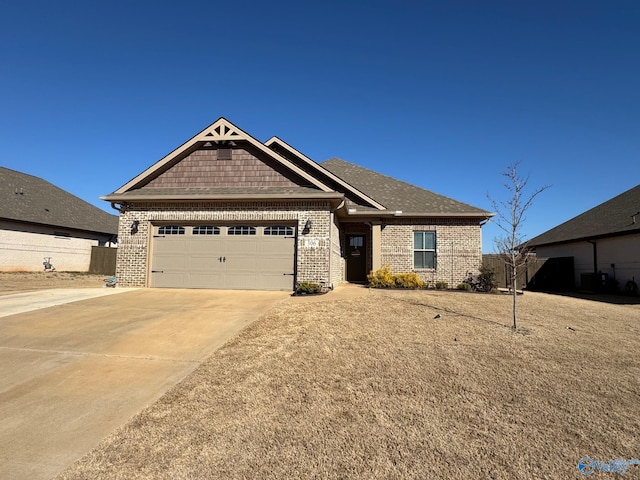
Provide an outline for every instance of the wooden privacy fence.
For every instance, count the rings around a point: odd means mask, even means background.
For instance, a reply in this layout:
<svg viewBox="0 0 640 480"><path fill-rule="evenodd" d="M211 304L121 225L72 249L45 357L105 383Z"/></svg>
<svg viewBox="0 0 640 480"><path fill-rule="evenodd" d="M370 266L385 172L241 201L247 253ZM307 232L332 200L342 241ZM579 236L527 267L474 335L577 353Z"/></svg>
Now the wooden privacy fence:
<svg viewBox="0 0 640 480"><path fill-rule="evenodd" d="M90 265L88 273L106 275L115 275L116 267L117 248L94 246L92 246Z"/></svg>
<svg viewBox="0 0 640 480"><path fill-rule="evenodd" d="M541 258L534 255L529 255L525 265L519 269L517 280L517 289L526 288L532 290L555 291L570 291L575 289L573 257ZM483 264L492 268L496 275L495 277L499 288L509 288L511 284L511 269L505 262L504 258L498 254L484 254L483 259Z"/></svg>
<svg viewBox="0 0 640 480"><path fill-rule="evenodd" d="M511 278L511 267L506 264L504 258L498 254L488 254L483 256L483 264L491 268L495 273L495 277L499 288L508 288L512 285ZM544 263L544 259L539 259L531 255L527 260L526 265L519 269L517 280L517 288L520 289L527 286L530 280Z"/></svg>

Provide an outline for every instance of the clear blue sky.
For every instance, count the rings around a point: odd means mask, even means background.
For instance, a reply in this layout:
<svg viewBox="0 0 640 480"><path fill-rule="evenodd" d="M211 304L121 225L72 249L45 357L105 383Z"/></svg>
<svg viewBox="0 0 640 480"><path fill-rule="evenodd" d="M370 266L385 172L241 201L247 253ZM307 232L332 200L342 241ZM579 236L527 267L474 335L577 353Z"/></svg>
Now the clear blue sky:
<svg viewBox="0 0 640 480"><path fill-rule="evenodd" d="M27 2L2 2L0 9L0 165L36 175L114 214L98 196L110 193L222 115L262 141L277 135L318 162L335 156L482 208L491 209L486 195L504 199L501 172L516 160L532 186L553 185L535 201L523 229L526 236L532 237L640 183L640 1L566 0L529 2L507 1L332 1L138 1L81 2L36 0ZM483 229L484 251L490 251L498 230L491 224Z"/></svg>

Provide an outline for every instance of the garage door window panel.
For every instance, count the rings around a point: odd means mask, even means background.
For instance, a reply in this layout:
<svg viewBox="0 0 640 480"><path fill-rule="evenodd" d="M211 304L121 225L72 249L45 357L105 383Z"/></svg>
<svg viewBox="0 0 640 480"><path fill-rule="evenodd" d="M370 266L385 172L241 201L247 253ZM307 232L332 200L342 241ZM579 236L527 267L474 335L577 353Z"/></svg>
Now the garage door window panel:
<svg viewBox="0 0 640 480"><path fill-rule="evenodd" d="M161 235L184 235L185 233L185 228L182 226L170 225L168 226L163 226L159 227L158 232Z"/></svg>
<svg viewBox="0 0 640 480"><path fill-rule="evenodd" d="M256 235L256 227L250 226L232 226L234 227L229 227L228 231L228 235Z"/></svg>
<svg viewBox="0 0 640 480"><path fill-rule="evenodd" d="M216 226L195 226L197 227L193 227L193 235L220 235L220 228Z"/></svg>
<svg viewBox="0 0 640 480"><path fill-rule="evenodd" d="M269 226L264 228L264 236L293 236L293 228L288 226Z"/></svg>

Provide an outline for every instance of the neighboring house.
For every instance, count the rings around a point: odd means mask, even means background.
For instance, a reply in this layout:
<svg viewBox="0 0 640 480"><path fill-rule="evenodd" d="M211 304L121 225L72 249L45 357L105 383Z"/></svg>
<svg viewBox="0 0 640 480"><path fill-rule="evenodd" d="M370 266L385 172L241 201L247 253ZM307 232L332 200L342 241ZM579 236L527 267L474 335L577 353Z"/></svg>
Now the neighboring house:
<svg viewBox="0 0 640 480"><path fill-rule="evenodd" d="M622 288L630 281L640 282L640 185L631 189L532 239L528 244L535 252L538 257L572 259L574 280L577 287L591 290L599 288L608 279L616 280Z"/></svg>
<svg viewBox="0 0 640 480"><path fill-rule="evenodd" d="M275 136L263 144L225 119L221 118L114 192L102 198L121 211L117 275L120 286L292 290L297 282L313 282L329 287L344 281L363 282L370 271L388 265L396 272L416 272L427 282L443 281L455 286L471 271L476 271L481 263L481 225L492 215L488 212L337 159L318 164Z"/></svg>
<svg viewBox="0 0 640 480"><path fill-rule="evenodd" d="M43 264L45 258L49 258L52 265L59 271L88 271L91 257L91 247L95 245L109 245L116 241L118 222L118 216L111 215L71 194L40 178L5 168L0 167L0 271L36 271L44 269Z"/></svg>

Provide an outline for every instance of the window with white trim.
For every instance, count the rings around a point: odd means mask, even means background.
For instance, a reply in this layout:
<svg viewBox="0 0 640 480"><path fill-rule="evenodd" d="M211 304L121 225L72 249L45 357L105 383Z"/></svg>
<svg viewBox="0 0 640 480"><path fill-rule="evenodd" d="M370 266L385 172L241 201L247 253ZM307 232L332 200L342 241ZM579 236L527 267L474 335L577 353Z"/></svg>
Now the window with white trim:
<svg viewBox="0 0 640 480"><path fill-rule="evenodd" d="M229 227L228 231L228 235L256 235L256 228L252 226L232 226L234 227Z"/></svg>
<svg viewBox="0 0 640 480"><path fill-rule="evenodd" d="M168 226L163 226L159 227L158 233L161 235L184 235L185 233L185 228L181 226L170 225Z"/></svg>
<svg viewBox="0 0 640 480"><path fill-rule="evenodd" d="M414 268L419 269L428 268L435 269L436 237L436 232L432 231L414 231Z"/></svg>
<svg viewBox="0 0 640 480"><path fill-rule="evenodd" d="M193 235L219 235L220 233L220 228L216 226L212 226L206 225L208 226L197 226L193 227Z"/></svg>
<svg viewBox="0 0 640 480"><path fill-rule="evenodd" d="M269 226L264 228L264 236L293 236L293 227L283 226Z"/></svg>

